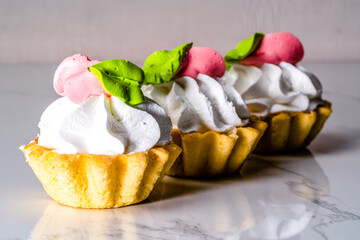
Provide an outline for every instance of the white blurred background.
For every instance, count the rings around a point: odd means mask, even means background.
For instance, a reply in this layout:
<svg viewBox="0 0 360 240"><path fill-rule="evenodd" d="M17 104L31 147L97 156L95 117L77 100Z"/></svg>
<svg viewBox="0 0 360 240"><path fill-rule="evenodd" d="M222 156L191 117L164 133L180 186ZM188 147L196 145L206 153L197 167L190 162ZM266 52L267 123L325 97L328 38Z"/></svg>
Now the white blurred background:
<svg viewBox="0 0 360 240"><path fill-rule="evenodd" d="M182 43L193 41L195 46L205 46L213 48L224 54L241 40L258 31L266 33L284 31L291 32L300 38L305 48L305 60L338 61L360 59L360 0L225 0L221 1L217 0L151 0L141 1L119 0L47 0L0 0L0 63L59 63L62 59L75 53L82 53L93 59L105 60L115 58L125 58L141 65L145 58L154 51L162 49L171 49Z"/></svg>

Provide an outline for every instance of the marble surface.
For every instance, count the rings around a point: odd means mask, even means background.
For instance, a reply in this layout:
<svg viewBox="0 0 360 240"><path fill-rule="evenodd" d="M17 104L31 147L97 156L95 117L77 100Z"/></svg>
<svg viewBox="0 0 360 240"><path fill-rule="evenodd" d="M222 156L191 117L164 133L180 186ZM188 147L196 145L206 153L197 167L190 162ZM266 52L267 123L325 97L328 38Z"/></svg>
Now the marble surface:
<svg viewBox="0 0 360 240"><path fill-rule="evenodd" d="M162 182L145 202L132 206L117 209L97 210L75 209L57 204L48 197L18 148L33 139L38 132L37 125L42 111L57 97L52 88L52 75L56 66L52 65L0 65L0 193L0 239L241 239L288 239L360 239L360 195L359 191L360 173L360 116L359 112L360 98L360 62L334 63L307 63L303 64L317 74L324 86L324 98L333 102L333 114L321 133L308 149L294 154L265 156L253 155L245 164L240 173L230 177L207 181L185 180L167 177Z"/></svg>

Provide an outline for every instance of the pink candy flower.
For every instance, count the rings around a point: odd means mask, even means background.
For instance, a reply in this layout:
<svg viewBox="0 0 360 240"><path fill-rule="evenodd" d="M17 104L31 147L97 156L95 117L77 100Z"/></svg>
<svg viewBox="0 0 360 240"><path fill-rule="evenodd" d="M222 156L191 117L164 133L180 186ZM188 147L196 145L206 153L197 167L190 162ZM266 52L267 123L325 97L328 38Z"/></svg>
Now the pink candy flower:
<svg viewBox="0 0 360 240"><path fill-rule="evenodd" d="M100 62L101 61L95 60L90 60L87 56L83 56L80 54L76 54L63 60L58 67L55 72L53 84L55 90L59 95L68 97L71 101L77 104L80 104L84 102L91 96L104 94L109 95L103 88L100 83L96 76L87 70L87 68Z"/></svg>
<svg viewBox="0 0 360 240"><path fill-rule="evenodd" d="M254 54L240 61L243 65L252 65L259 66L265 63L269 63L279 65L281 61L290 63L294 65L302 59L304 55L304 50L302 45L300 41L297 37L290 33L286 32L276 33L266 34L263 38L260 45Z"/></svg>
<svg viewBox="0 0 360 240"><path fill-rule="evenodd" d="M196 78L199 73L206 75L213 77L222 77L224 74L226 69L224 60L222 56L216 51L210 48L204 47L192 47L188 52L183 64L185 66L183 70L180 70L180 76L188 76L194 78Z"/></svg>

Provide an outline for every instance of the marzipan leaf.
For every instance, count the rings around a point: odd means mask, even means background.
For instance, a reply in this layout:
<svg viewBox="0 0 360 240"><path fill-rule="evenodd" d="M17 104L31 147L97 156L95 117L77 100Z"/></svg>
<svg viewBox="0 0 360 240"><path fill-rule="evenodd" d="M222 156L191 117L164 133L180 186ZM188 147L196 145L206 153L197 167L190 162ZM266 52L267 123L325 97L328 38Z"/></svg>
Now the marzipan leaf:
<svg viewBox="0 0 360 240"><path fill-rule="evenodd" d="M134 64L128 61L120 59L114 59L101 62L95 65L89 67L88 70L94 74L99 80L104 89L110 94L119 98L126 103L131 105L135 105L146 101L140 88L143 83L144 79L144 73L141 68Z"/></svg>
<svg viewBox="0 0 360 240"><path fill-rule="evenodd" d="M175 76L182 64L189 50L192 46L192 43L188 43L179 46L174 49L170 51L166 50L157 51L150 55L145 61L144 65L143 70L145 74L145 80L144 84L148 85L151 84L160 84L168 82Z"/></svg>
<svg viewBox="0 0 360 240"><path fill-rule="evenodd" d="M238 43L235 49L230 50L225 56L224 58L226 65L226 69L229 70L232 64L240 63L239 62L239 61L247 57L255 51L258 47L259 46L264 35L263 33L257 32L252 36Z"/></svg>

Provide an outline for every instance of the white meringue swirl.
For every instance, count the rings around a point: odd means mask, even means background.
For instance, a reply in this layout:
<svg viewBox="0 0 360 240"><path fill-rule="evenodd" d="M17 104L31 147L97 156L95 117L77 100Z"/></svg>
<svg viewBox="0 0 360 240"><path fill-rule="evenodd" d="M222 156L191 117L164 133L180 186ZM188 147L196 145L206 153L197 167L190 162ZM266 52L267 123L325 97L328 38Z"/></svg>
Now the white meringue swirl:
<svg viewBox="0 0 360 240"><path fill-rule="evenodd" d="M174 127L185 133L197 131L201 132L209 130L220 131L226 131L247 123L250 114L246 106L239 93L231 86L222 79L218 78L215 79L209 76L202 74L198 74L197 78L185 77L181 77L176 79L170 83L159 85L151 86L145 89L145 95L153 99L163 107L170 117Z"/></svg>
<svg viewBox="0 0 360 240"><path fill-rule="evenodd" d="M251 66L247 66L240 64L236 64L222 77L240 93L247 105L251 113L262 117L272 113L284 111L310 111L314 109L321 103L322 87L320 82L316 76L301 66L295 66L286 62L281 62L279 66L272 64L264 64L260 67Z"/></svg>
<svg viewBox="0 0 360 240"><path fill-rule="evenodd" d="M52 103L43 113L39 124L40 134L38 144L53 149L58 153L67 154L83 153L107 155L128 154L145 151L157 144L162 145L170 142L171 127L172 127L170 119L162 108L157 104L148 98L145 103L139 104L134 107L130 106L123 102L118 97L101 95L102 96L92 96L87 101L82 104L76 104L72 102L66 97L59 98Z"/></svg>

